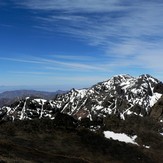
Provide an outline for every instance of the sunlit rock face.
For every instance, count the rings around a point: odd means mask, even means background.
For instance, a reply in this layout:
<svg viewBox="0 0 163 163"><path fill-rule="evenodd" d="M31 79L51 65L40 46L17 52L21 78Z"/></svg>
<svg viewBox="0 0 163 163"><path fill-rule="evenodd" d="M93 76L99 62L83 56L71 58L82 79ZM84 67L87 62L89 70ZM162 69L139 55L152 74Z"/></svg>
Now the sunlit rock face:
<svg viewBox="0 0 163 163"><path fill-rule="evenodd" d="M23 120L23 119L46 118L54 119L57 111L70 115L76 119L80 120L84 118L88 118L91 120L95 120L102 117L112 114L119 116L121 119L125 119L126 116L137 115L142 117L150 115L157 118L161 116L160 109L154 109L154 112L152 109L155 103L161 98L163 91L163 85L160 81L149 75L142 75L136 78L129 75L118 75L113 77L106 81L98 83L89 88L79 90L73 89L66 93L56 96L54 100L47 100L28 97L23 100L18 101L9 106L4 106L0 109L0 113L1 119L9 119L13 120L18 119Z"/></svg>
<svg viewBox="0 0 163 163"><path fill-rule="evenodd" d="M141 116L146 116L150 114L151 108L160 98L162 94L161 91L162 83L158 80L149 75L142 75L137 78L133 77L129 75L117 75L106 81L97 84L87 89L80 89L82 90L73 89L67 93L63 95L58 96L55 100L55 106L63 112L73 116L78 119L86 118L95 119L99 117L104 117L109 114L118 114L123 120L127 116L133 114Z"/></svg>

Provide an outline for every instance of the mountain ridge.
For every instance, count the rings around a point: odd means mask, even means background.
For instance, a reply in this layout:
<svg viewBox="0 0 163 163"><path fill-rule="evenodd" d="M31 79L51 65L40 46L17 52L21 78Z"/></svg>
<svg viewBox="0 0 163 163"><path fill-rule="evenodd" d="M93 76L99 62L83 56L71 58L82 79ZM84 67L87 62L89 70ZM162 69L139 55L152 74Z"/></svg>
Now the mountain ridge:
<svg viewBox="0 0 163 163"><path fill-rule="evenodd" d="M82 109L84 110L93 112L95 110L102 110L103 108L103 114L113 112L115 107L116 103L123 103L123 105L121 104L117 104L120 105L118 109L115 109L115 113L117 111L121 113L122 107L127 107L127 105L133 106L136 105L141 106L143 111L145 112L141 114L149 114L150 108L161 96L161 94L156 92L154 92L156 85L161 83L160 81L154 78L149 75L142 75L137 78L127 75L116 75L106 81L98 83L90 88L86 89L83 89L79 90L73 89L66 94L67 95L62 95L56 99L56 103L60 104L60 109L65 113L69 112L67 113L70 115L75 115L74 111L78 110L79 111L83 104L84 102L87 109ZM76 107L70 104L72 103L78 106L76 106ZM121 117L124 118L123 114L121 114ZM130 111L129 107L128 106L128 111ZM91 104L91 106L87 106L87 105ZM104 106L104 105L108 105L109 106ZM87 102L90 100L91 102Z"/></svg>
<svg viewBox="0 0 163 163"><path fill-rule="evenodd" d="M49 99L53 99L57 94L61 94L67 92L65 91L60 90L53 92L41 91L31 90L21 89L21 90L5 91L1 93L0 94L0 107L2 107L4 105L9 105L13 103L18 100L20 100L28 96L33 96L49 100Z"/></svg>
<svg viewBox="0 0 163 163"><path fill-rule="evenodd" d="M89 158L94 162L131 162L132 159L135 162L158 162L162 163L163 159L162 153L163 151L163 98L162 94L163 90L163 83L149 75L142 75L138 77L133 77L129 75L117 75L105 81L96 84L89 88L81 89L79 90L74 88L64 94L56 95L54 99L48 100L32 96L23 98L9 105L4 106L0 108L0 133L1 131L0 138L1 138L0 145L3 147L1 151L4 155L0 159L6 160L6 151L16 156L20 153L19 157L25 159L24 155L28 156L30 154L38 160L35 155L38 155L38 150L45 152L49 151L49 146L51 150L51 153L60 153L62 149L63 154L71 156L73 155L77 158L81 156L81 151L83 151L82 158ZM39 160L47 160L43 162L48 162L49 155L44 156L42 152L40 159ZM32 147L22 154L24 149L24 145L28 146L32 144ZM58 157L52 156L53 160L58 160ZM21 145L19 149L17 155L17 145ZM94 157L94 153L98 154L98 158ZM91 152L87 153L83 148ZM61 148L63 145L68 147L65 148ZM78 154L76 154L76 149L78 149ZM70 159L66 158L67 162ZM42 147L40 149L40 143Z"/></svg>
<svg viewBox="0 0 163 163"><path fill-rule="evenodd" d="M1 111L1 115L6 115L3 117L9 117L12 119L31 119L34 117L40 118L45 117L54 118L57 111L67 114L79 120L86 118L93 120L104 117L108 115L118 115L121 119L125 119L126 116L135 115L143 117L150 115L151 109L154 104L161 98L163 85L161 81L147 74L140 75L139 77L133 77L129 75L124 74L122 75L117 75L103 82L98 83L89 88L81 89L79 90L74 88L69 91L59 95L59 94L52 100L48 100L37 98L32 97L23 99L8 106L3 106L0 111ZM163 115L159 115L159 120L163 119ZM14 118L14 113L16 115ZM24 115L24 118L21 117Z"/></svg>

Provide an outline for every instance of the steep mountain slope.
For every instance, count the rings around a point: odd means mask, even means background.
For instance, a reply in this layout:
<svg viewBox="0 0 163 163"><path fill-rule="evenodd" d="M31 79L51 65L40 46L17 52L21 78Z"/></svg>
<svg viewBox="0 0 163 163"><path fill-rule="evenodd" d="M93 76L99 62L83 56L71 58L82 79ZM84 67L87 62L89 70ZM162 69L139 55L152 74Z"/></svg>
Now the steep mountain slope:
<svg viewBox="0 0 163 163"><path fill-rule="evenodd" d="M68 114L79 120L84 118L88 118L91 120L96 120L100 118L105 117L108 115L116 115L123 119L127 116L133 115L137 115L143 117L149 115L151 112L151 107L161 98L162 94L162 83L158 80L149 75L142 75L137 78L133 77L129 75L117 75L106 81L97 84L87 89L83 89L79 90L75 89L70 90L68 93L57 95L54 100L48 100L33 98L26 98L15 103L10 106L3 106L0 110L0 116L4 119L8 118L11 119L29 119L47 117L53 119L57 111Z"/></svg>
<svg viewBox="0 0 163 163"><path fill-rule="evenodd" d="M55 100L55 106L60 109L64 113L71 115L76 118L79 119L86 117L91 119L95 119L99 117L104 117L109 114L114 114L118 115L123 119L125 119L125 116L133 114L143 116L149 115L151 108L160 98L162 94L157 92L155 88L159 85L162 85L162 83L156 79L149 75L142 75L137 78L127 75L119 75L113 77L107 81L99 83L95 85L88 89L79 90L73 89L66 94L58 96Z"/></svg>

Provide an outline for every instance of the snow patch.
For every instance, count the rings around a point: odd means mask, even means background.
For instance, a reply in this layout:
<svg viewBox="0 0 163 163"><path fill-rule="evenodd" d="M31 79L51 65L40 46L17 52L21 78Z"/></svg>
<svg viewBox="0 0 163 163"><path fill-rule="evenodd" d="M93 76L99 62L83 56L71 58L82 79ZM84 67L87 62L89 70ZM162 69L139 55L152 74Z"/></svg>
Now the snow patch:
<svg viewBox="0 0 163 163"><path fill-rule="evenodd" d="M25 115L26 103L28 101L25 101L24 105L21 112L20 119L21 120L22 120L26 117L23 116Z"/></svg>
<svg viewBox="0 0 163 163"><path fill-rule="evenodd" d="M9 107L5 107L7 111L7 113L11 111L11 108Z"/></svg>
<svg viewBox="0 0 163 163"><path fill-rule="evenodd" d="M158 93L154 93L152 97L150 97L150 107L151 107L161 98L162 94Z"/></svg>
<svg viewBox="0 0 163 163"><path fill-rule="evenodd" d="M143 145L143 147L149 149L150 147L151 146Z"/></svg>
<svg viewBox="0 0 163 163"><path fill-rule="evenodd" d="M86 95L87 89L82 89L80 90L75 90L78 92L78 96L82 98Z"/></svg>
<svg viewBox="0 0 163 163"><path fill-rule="evenodd" d="M43 99L34 99L34 101L38 102L41 106L42 102L43 104L47 102L47 100Z"/></svg>
<svg viewBox="0 0 163 163"><path fill-rule="evenodd" d="M95 106L95 109L98 110L100 110L104 107L97 105L99 106Z"/></svg>
<svg viewBox="0 0 163 163"><path fill-rule="evenodd" d="M112 138L114 140L116 140L127 143L131 143L137 145L138 145L135 141L135 140L137 137L137 135L135 135L131 137L130 137L127 135L123 133L115 133L111 131L104 131L104 136L109 139Z"/></svg>

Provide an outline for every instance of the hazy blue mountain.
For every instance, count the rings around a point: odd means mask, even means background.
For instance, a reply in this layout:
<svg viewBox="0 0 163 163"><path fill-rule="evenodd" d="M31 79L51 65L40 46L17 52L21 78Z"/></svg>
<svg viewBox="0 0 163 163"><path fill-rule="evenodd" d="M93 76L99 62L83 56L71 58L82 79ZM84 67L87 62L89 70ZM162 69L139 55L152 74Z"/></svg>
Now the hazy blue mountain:
<svg viewBox="0 0 163 163"><path fill-rule="evenodd" d="M55 92L46 92L42 91L30 90L15 90L13 91L7 91L0 93L0 107L6 104L7 105L8 105L15 101L22 99L26 97L30 97L32 96L45 99L49 100L50 99L54 98L57 94L61 94L67 92L65 91L59 90Z"/></svg>

